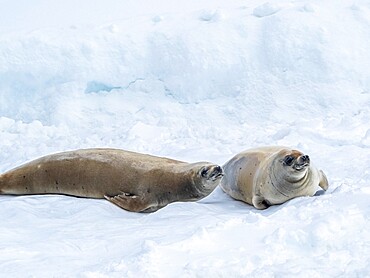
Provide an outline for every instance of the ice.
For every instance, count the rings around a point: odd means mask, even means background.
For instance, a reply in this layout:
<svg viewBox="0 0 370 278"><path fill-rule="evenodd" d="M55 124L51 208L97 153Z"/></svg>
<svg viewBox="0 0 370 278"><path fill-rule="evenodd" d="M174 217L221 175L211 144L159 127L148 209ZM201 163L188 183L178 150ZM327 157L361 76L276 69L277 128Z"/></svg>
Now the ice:
<svg viewBox="0 0 370 278"><path fill-rule="evenodd" d="M0 173L40 156L55 152L94 147L114 147L192 162L207 161L222 164L239 152L252 147L267 145L284 145L297 148L310 155L312 162L326 173L331 186L324 195L297 198L284 204L261 211L229 197L218 188L208 197L198 202L172 204L152 214L129 213L105 201L58 196L0 196L0 276L9 277L331 277L367 277L370 272L370 169L370 27L370 5L368 1L247 1L234 0L198 1L142 0L134 1L102 0L86 1L14 1L0 0Z"/></svg>

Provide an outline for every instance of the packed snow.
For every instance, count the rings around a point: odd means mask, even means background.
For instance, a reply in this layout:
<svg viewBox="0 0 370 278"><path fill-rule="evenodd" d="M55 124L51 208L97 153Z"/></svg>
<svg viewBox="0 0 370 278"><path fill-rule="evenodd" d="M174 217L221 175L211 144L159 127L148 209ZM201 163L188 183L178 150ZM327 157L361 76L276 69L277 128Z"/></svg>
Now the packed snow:
<svg viewBox="0 0 370 278"><path fill-rule="evenodd" d="M49 153L91 147L114 147L192 162L207 161L222 164L237 153L248 148L267 145L284 145L299 149L310 156L315 166L324 171L329 179L330 189L322 196L296 198L284 204L261 211L229 197L218 188L208 197L198 202L174 203L154 213L134 213L125 211L106 201L59 196L0 196L0 277L366 277L370 274L370 2L366 0L289 1L195 0L116 0L44 1L0 0L0 173Z"/></svg>

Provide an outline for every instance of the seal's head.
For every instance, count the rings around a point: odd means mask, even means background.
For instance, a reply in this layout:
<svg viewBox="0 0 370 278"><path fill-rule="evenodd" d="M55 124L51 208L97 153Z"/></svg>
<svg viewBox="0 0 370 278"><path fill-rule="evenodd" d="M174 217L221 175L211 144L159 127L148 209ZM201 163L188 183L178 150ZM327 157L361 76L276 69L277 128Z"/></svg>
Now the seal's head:
<svg viewBox="0 0 370 278"><path fill-rule="evenodd" d="M310 165L310 159L308 155L306 155L299 151L295 150L284 150L279 153L278 166L286 175L284 175L290 179L297 180L298 180L304 177Z"/></svg>
<svg viewBox="0 0 370 278"><path fill-rule="evenodd" d="M193 182L199 192L200 191L205 196L211 193L216 187L219 183L224 174L222 167L218 165L205 162L201 163L195 163L197 164L193 169L195 170L193 174Z"/></svg>

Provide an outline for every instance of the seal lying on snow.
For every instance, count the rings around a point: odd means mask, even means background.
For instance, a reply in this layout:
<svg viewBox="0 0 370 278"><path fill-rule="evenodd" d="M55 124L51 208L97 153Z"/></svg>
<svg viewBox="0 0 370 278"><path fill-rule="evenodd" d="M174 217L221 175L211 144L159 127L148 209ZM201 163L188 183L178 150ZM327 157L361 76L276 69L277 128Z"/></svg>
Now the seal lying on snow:
<svg viewBox="0 0 370 278"><path fill-rule="evenodd" d="M271 205L280 204L299 196L310 196L314 195L318 186L325 190L328 188L328 182L324 173L312 166L308 155L305 155L299 151L284 147L263 147L248 150L238 154L228 161L223 167L225 175L221 182L221 188L232 197L252 205L258 209L265 209Z"/></svg>
<svg viewBox="0 0 370 278"><path fill-rule="evenodd" d="M155 211L174 201L197 201L207 196L215 189L223 175L222 167L206 162L190 163L138 153L115 149L85 149L49 155L27 163L0 175L0 194L22 195L33 194L59 194L91 198L104 198L125 210L137 212L150 212Z"/></svg>

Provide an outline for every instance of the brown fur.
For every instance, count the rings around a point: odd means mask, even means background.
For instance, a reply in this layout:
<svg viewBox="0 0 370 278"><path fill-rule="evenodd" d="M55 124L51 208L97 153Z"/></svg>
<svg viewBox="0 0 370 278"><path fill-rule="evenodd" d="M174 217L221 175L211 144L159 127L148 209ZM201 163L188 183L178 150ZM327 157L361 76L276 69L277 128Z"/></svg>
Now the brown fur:
<svg viewBox="0 0 370 278"><path fill-rule="evenodd" d="M35 160L0 175L0 194L24 195L31 194L59 194L91 198L105 198L124 209L131 211L154 211L172 202L179 201L195 201L205 197L213 191L222 175L211 182L198 175L200 170L205 168L211 171L219 166L204 162L190 164L185 162L115 149L86 149L49 155Z"/></svg>

